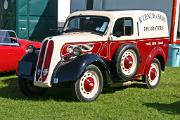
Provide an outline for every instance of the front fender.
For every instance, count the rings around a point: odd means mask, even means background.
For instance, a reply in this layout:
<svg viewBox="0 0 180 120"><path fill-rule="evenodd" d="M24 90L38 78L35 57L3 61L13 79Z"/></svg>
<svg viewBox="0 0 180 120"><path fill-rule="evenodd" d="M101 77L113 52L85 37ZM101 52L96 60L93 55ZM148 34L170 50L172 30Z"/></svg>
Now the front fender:
<svg viewBox="0 0 180 120"><path fill-rule="evenodd" d="M161 47L157 47L153 49L148 57L145 67L144 75L145 74L146 76L149 72L151 65L152 61L153 63L154 58L158 58L156 57L160 58L158 57L160 56L164 62L163 63L165 64L167 60L166 61L167 55L166 57L165 53ZM162 69L164 69L163 67Z"/></svg>
<svg viewBox="0 0 180 120"><path fill-rule="evenodd" d="M81 56L80 56L75 59L72 61L68 63L66 63L64 64L60 62L59 65L57 65L52 77L51 84L54 85L59 85L64 82L70 82L78 80L83 74L84 73L87 66L94 63L98 63L102 65L106 70L107 66L104 60L97 55L95 54L86 54Z"/></svg>
<svg viewBox="0 0 180 120"><path fill-rule="evenodd" d="M21 39L18 39L19 44L20 42L21 47L22 47L26 50L28 46L32 45L33 46L37 49L40 49L41 47L41 43L39 42L30 41Z"/></svg>
<svg viewBox="0 0 180 120"><path fill-rule="evenodd" d="M17 72L18 77L20 77L25 79L32 80L33 82L34 76L34 75L37 63L39 52L39 50L36 50L35 53L27 54L25 54L23 58L21 60L20 62L19 60Z"/></svg>

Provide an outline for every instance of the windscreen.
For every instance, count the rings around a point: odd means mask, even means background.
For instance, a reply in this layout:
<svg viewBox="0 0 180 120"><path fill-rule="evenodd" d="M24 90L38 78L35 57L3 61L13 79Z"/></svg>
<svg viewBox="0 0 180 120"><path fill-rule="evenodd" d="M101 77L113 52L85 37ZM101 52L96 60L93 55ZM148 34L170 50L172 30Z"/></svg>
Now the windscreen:
<svg viewBox="0 0 180 120"><path fill-rule="evenodd" d="M69 19L66 23L63 31L66 33L71 32L90 32L104 34L106 32L109 22L109 18L105 17L95 16L75 16L77 17L73 17Z"/></svg>

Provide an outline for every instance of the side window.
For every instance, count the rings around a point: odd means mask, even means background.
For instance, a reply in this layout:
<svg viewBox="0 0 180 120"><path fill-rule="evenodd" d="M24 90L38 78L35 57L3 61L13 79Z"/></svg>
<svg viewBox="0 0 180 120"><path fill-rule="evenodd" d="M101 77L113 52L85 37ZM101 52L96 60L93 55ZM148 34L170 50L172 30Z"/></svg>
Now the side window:
<svg viewBox="0 0 180 120"><path fill-rule="evenodd" d="M4 32L0 32L0 43L11 43L10 35L6 32L2 31Z"/></svg>
<svg viewBox="0 0 180 120"><path fill-rule="evenodd" d="M78 30L80 27L80 19L72 19L70 22L69 20L68 27L67 29Z"/></svg>
<svg viewBox="0 0 180 120"><path fill-rule="evenodd" d="M17 43L17 37L15 33L16 32L8 32L9 34L11 44L12 43Z"/></svg>
<svg viewBox="0 0 180 120"><path fill-rule="evenodd" d="M113 31L113 35L117 37L124 36L129 36L133 34L133 22L132 18L121 18L119 19L115 22L115 23Z"/></svg>

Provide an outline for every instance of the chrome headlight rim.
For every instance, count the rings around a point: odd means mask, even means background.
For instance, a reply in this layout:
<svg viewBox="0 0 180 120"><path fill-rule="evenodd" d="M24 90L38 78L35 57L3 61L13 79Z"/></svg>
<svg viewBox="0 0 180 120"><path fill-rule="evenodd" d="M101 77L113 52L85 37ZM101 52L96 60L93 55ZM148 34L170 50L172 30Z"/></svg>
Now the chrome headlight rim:
<svg viewBox="0 0 180 120"><path fill-rule="evenodd" d="M35 47L31 45L30 44L27 48L26 52L30 54L34 53L35 51Z"/></svg>

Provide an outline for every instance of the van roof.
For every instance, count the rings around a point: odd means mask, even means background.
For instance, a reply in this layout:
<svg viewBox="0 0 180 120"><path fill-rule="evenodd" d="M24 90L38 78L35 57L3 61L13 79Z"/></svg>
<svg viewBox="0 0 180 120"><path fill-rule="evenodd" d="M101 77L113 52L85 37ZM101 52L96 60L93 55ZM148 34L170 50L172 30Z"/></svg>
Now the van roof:
<svg viewBox="0 0 180 120"><path fill-rule="evenodd" d="M154 13L165 14L159 11L145 10L87 10L85 11L78 11L73 13L68 17L74 16L85 15L89 15L102 16L106 16L110 18L113 17L120 15L134 15L141 16L142 14L151 13L149 12L153 13L152 12Z"/></svg>
<svg viewBox="0 0 180 120"><path fill-rule="evenodd" d="M137 38L139 39L150 38L165 37L169 37L169 33L168 28L167 19L166 15L162 12L158 11L142 10L122 10L114 11L110 10L102 11L93 10L90 10L86 11L78 11L73 13L68 17L79 16L102 16L107 17L113 21L114 21L119 18L122 17L132 17L136 20L133 20L134 22L135 23L134 26L136 28L137 28L135 32L139 32L136 34L138 35ZM136 23L137 21L137 26L135 25L136 24L135 21ZM113 18L114 20L112 20ZM133 38L134 40L134 37Z"/></svg>

